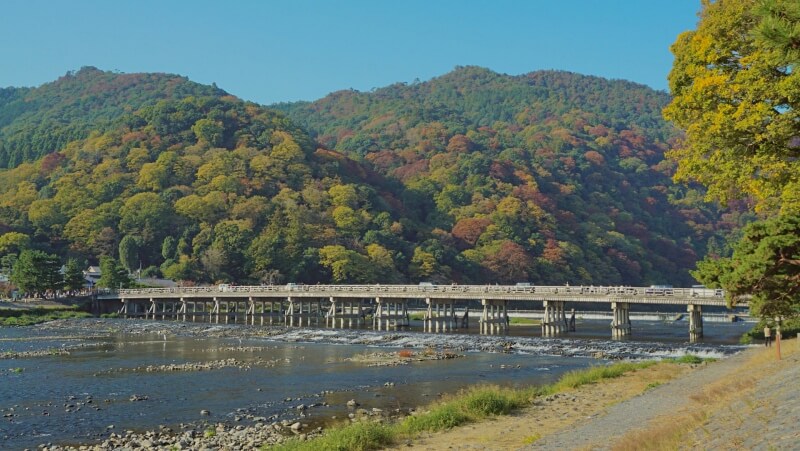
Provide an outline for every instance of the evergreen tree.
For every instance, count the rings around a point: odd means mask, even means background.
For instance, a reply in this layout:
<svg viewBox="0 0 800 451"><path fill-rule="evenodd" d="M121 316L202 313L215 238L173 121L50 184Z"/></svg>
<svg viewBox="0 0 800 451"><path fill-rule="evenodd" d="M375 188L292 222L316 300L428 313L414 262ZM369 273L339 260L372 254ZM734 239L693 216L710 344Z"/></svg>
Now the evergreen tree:
<svg viewBox="0 0 800 451"><path fill-rule="evenodd" d="M66 290L79 290L83 288L86 283L83 272L83 268L80 262L77 259L71 258L67 260L64 268L63 281L63 288Z"/></svg>
<svg viewBox="0 0 800 451"><path fill-rule="evenodd" d="M55 290L61 288L62 281L62 277L60 273L60 262L57 256L53 255L37 250L23 250L14 265L11 277L11 281L19 287L22 291L40 295L49 290Z"/></svg>
<svg viewBox="0 0 800 451"><path fill-rule="evenodd" d="M131 286L132 282L126 269L115 259L111 257L103 257L100 263L101 276L96 285L100 287L115 289L120 288L127 288Z"/></svg>

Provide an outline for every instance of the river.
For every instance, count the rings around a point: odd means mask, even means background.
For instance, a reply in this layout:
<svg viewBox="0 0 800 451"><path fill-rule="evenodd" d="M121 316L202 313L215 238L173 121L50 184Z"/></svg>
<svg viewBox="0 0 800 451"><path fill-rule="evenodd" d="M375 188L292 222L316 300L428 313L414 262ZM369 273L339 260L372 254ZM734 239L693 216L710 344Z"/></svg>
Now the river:
<svg viewBox="0 0 800 451"><path fill-rule="evenodd" d="M319 329L296 329L179 323L159 321L94 319L60 321L32 327L0 328L0 352L64 351L60 354L0 359L0 449L34 448L41 443L74 444L95 442L114 431L158 429L161 425L177 428L186 423L219 422L252 422L253 417L266 417L270 422L303 417L305 422L320 424L348 415L347 401L354 398L363 408L405 412L469 385L487 383L515 386L550 383L567 371L605 363L613 359L665 357L690 353L721 358L742 349L732 343L752 325L743 323L705 323L706 341L688 345L685 322L634 322L635 339L620 341L607 340L608 320L579 321L579 332L568 338L539 338L535 326L515 326L509 336L486 337L473 334L425 334L418 332L383 332ZM345 360L371 351L392 352L408 349L418 352L424 348L451 349L464 357L448 360L418 362L401 366L372 366ZM218 366L212 369L147 371L147 366L194 364Z"/></svg>

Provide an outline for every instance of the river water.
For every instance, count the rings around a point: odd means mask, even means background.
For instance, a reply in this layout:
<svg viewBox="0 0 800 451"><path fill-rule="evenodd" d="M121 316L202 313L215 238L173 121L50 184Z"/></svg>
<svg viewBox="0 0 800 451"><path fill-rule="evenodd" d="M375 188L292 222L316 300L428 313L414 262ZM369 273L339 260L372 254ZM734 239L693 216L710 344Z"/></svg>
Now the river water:
<svg viewBox="0 0 800 451"><path fill-rule="evenodd" d="M663 357L690 353L721 358L742 349L732 344L752 325L743 323L705 323L706 340L698 344L686 344L686 322L634 322L635 340L608 341L608 321L580 321L579 332L566 339L537 338L534 326L514 327L510 336L486 337L473 334L425 334L417 332L382 332L318 329L294 329L204 325L138 320L72 320L25 328L0 328L0 353L68 349L68 354L0 359L0 449L34 448L41 443L67 444L92 443L115 431L156 429L161 425L176 428L183 423L251 421L252 416L266 417L269 421L305 417L303 421L318 424L348 415L347 401L354 398L364 409L405 410L432 402L440 396L479 382L516 386L550 383L567 371L608 363L609 359ZM424 348L452 349L465 357L448 360L419 362L402 366L371 366L344 360L366 352L395 352L408 347L417 352ZM235 359L234 366L194 371L145 371L146 366L223 362ZM209 410L210 416L201 415L201 410ZM301 404L312 408L298 410Z"/></svg>

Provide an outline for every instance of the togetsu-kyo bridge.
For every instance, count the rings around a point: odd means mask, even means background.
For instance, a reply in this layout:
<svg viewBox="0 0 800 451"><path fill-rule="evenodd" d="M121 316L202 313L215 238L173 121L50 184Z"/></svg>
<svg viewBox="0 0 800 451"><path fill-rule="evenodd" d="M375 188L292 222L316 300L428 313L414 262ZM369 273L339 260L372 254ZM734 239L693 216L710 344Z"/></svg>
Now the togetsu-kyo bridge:
<svg viewBox="0 0 800 451"><path fill-rule="evenodd" d="M568 303L589 303L608 304L612 312L611 333L614 339L631 335L630 311L631 304L672 305L685 305L688 313L690 341L698 340L703 334L702 306L726 306L723 291L703 288L559 286L538 286L519 284L511 286L491 285L435 285L427 283L416 285L305 285L291 283L284 285L256 286L235 286L226 284L210 287L156 288L110 290L97 295L97 309L107 312L116 311L125 318L137 317L218 323L231 321L249 324L280 324L288 326L364 327L370 313L372 326L376 331L410 326L409 301L424 302L427 307L423 320L424 330L428 332L449 332L468 325L469 306L479 303L483 308L479 321L481 334L501 334L508 332L509 322L508 310L510 305L526 302L541 302L545 311L540 328L543 336L558 336L568 332L571 325L566 313ZM463 307L463 316L456 313L458 307Z"/></svg>

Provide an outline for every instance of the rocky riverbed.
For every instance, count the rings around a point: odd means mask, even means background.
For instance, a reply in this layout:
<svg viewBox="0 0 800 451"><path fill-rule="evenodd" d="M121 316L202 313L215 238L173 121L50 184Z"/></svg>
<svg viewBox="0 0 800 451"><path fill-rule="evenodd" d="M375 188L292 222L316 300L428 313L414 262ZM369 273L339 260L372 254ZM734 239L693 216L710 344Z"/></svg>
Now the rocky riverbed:
<svg viewBox="0 0 800 451"><path fill-rule="evenodd" d="M40 325L41 329L56 331L71 330L84 330L89 334L96 335L99 330L114 333L163 336L165 340L170 336L189 337L249 339L262 338L281 342L298 343L356 344L372 346L405 347L415 349L446 349L456 352L507 352L537 355L599 358L611 360L673 357L687 354L719 358L739 352L744 348L738 345L717 345L678 343L640 342L633 340L619 341L570 338L547 338L516 336L492 336L468 334L428 334L413 332L382 332L366 330L295 328L276 326L219 325L215 324L111 319L70 319L54 321Z"/></svg>

